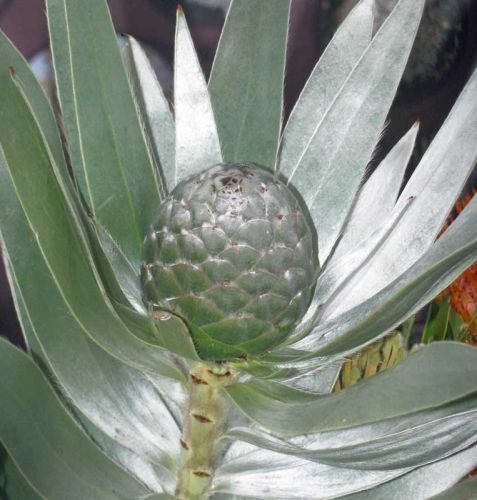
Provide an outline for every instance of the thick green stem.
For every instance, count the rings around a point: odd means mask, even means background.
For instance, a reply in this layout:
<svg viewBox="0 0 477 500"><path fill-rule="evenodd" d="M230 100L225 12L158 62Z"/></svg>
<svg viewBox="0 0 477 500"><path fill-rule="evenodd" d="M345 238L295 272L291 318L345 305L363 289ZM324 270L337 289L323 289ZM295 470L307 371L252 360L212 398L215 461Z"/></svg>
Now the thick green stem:
<svg viewBox="0 0 477 500"><path fill-rule="evenodd" d="M217 450L217 442L224 430L228 413L228 405L222 393L222 388L231 383L232 373L223 365L210 365L199 363L191 370L190 377L189 406L184 421L184 428L181 440L182 454L176 493L177 498L191 500L202 500L208 498L208 488L212 478Z"/></svg>

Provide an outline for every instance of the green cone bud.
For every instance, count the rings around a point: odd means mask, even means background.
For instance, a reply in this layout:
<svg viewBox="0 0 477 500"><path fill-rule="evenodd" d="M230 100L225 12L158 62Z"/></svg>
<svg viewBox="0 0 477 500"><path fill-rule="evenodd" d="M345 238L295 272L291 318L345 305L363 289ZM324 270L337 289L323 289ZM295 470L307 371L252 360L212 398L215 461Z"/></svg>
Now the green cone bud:
<svg viewBox="0 0 477 500"><path fill-rule="evenodd" d="M364 380L395 366L403 360L407 356L408 352L403 335L399 332L395 332L374 343L344 362L339 376L336 382L333 390L336 392L350 387Z"/></svg>
<svg viewBox="0 0 477 500"><path fill-rule="evenodd" d="M255 165L217 165L180 183L160 206L158 215L145 240L143 253L142 280L145 300L150 310L168 310L184 318L189 326L199 355L205 360L220 360L263 353L283 341L306 311L317 272L317 258L314 252L313 233L299 202L289 188L267 171Z"/></svg>

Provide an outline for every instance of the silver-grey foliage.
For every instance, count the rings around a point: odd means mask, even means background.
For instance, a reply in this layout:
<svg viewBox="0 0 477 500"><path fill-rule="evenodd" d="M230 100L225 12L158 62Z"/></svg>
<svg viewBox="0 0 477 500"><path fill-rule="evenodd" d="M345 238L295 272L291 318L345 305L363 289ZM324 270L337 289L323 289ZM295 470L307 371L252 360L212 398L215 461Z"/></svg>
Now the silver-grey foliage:
<svg viewBox="0 0 477 500"><path fill-rule="evenodd" d="M60 108L73 176L69 172L53 111L27 65L5 36L0 38L0 230L3 253L18 315L29 348L26 354L0 340L0 478L0 495L30 499L105 498L323 499L327 498L422 499L476 491L472 480L443 493L477 465L477 351L471 346L447 342L426 346L394 368L338 393L330 393L344 358L392 330L442 290L477 258L477 200L472 201L440 238L437 234L473 167L477 156L477 72L471 77L448 118L399 196L401 184L418 131L414 125L365 182L366 169L378 142L416 34L425 0L400 0L373 37L373 1L361 0L336 34L312 73L280 136L289 0L232 0L209 83L203 76L183 12L179 9L176 33L174 106L172 111L139 43L130 38L121 55L105 1L46 0ZM305 202L317 234L315 250L321 265L307 310L294 329L259 352L222 359L201 359L202 330L180 310L144 303L139 275L143 240L161 205L179 182L220 162L258 161ZM265 238L258 230L250 236Z"/></svg>

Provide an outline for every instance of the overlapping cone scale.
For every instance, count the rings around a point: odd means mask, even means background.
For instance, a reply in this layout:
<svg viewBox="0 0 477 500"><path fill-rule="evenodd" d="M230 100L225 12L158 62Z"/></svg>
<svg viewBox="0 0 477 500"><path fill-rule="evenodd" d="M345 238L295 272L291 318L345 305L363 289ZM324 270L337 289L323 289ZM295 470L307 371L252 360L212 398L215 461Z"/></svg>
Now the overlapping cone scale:
<svg viewBox="0 0 477 500"><path fill-rule="evenodd" d="M316 246L313 231L300 203L288 187L263 168L248 164L227 165L219 164L180 183L160 206L157 217L145 240L143 256L142 275L145 302L151 310L165 309L181 316L191 325L192 336L200 337L199 355L204 359L221 359L243 354L260 354L283 341L306 311L317 274L318 260L314 252Z"/></svg>

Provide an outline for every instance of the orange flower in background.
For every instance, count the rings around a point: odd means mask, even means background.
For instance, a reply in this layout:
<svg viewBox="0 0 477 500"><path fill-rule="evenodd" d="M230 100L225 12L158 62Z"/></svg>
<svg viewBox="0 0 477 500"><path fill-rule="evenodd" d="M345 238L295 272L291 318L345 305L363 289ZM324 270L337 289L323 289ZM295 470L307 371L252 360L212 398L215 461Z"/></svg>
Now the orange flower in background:
<svg viewBox="0 0 477 500"><path fill-rule="evenodd" d="M477 345L477 261L459 276L447 289L442 292L441 296L449 296L451 307L462 318L468 333L464 341ZM457 214L461 213L477 191L476 189L472 189L472 195L468 194L461 200L456 201L455 210ZM452 214L440 234L447 229L454 219Z"/></svg>
<svg viewBox="0 0 477 500"><path fill-rule="evenodd" d="M452 307L462 318L467 325L469 332L473 338L473 343L477 342L477 264L475 264L463 273L449 286L447 290L450 297L450 302Z"/></svg>

